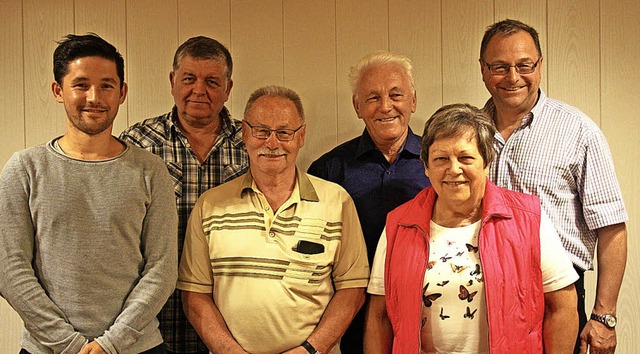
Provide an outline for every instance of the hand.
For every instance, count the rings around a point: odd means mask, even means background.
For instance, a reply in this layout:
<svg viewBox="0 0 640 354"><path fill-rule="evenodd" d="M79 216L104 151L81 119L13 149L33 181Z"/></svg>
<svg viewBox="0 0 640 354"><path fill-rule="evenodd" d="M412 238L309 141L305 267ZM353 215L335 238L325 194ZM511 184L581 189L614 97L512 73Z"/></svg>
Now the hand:
<svg viewBox="0 0 640 354"><path fill-rule="evenodd" d="M299 346L295 347L280 354L308 354L308 351L304 348L302 346Z"/></svg>
<svg viewBox="0 0 640 354"><path fill-rule="evenodd" d="M609 328L599 322L593 320L589 320L580 335L580 354L613 354L617 345L615 328ZM589 345L590 351L586 351Z"/></svg>

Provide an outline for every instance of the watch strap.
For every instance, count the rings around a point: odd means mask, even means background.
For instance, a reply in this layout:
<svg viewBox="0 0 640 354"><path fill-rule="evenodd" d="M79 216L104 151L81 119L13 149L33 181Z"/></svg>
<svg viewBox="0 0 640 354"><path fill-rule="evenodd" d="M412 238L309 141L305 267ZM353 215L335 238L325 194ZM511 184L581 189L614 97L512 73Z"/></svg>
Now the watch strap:
<svg viewBox="0 0 640 354"><path fill-rule="evenodd" d="M313 345L309 343L309 342L305 340L301 345L304 349L305 349L311 354L315 354L319 353L313 346Z"/></svg>
<svg viewBox="0 0 640 354"><path fill-rule="evenodd" d="M614 315L607 314L603 315L598 315L592 312L589 319L597 321L605 325L606 327L611 328L615 327L617 320ZM608 323L607 318L607 317L612 316L614 320L614 322L613 326Z"/></svg>

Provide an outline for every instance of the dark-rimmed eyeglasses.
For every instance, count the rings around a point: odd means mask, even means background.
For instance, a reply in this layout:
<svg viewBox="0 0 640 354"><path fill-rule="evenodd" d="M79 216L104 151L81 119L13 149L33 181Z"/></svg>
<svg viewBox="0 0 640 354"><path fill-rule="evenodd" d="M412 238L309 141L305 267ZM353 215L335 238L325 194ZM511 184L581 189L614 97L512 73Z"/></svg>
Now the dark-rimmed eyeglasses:
<svg viewBox="0 0 640 354"><path fill-rule="evenodd" d="M302 125L295 129L271 129L259 126L253 126L245 120L243 120L251 129L251 133L253 137L259 139L264 140L268 139L271 135L271 133L275 133L276 138L280 141L284 142L293 140L296 132L300 130L306 124L302 124Z"/></svg>
<svg viewBox="0 0 640 354"><path fill-rule="evenodd" d="M540 61L542 57L539 57L535 62L531 62L519 63L514 65L502 64L490 64L481 59L484 64L490 71L491 75L498 76L503 76L509 74L511 67L514 67L517 73L523 75L532 74L536 70L537 66Z"/></svg>

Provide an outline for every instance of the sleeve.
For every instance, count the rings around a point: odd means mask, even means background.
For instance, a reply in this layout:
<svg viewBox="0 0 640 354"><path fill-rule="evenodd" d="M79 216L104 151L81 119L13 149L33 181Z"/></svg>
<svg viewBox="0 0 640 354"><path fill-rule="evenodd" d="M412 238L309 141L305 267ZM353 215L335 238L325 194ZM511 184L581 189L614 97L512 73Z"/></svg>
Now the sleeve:
<svg viewBox="0 0 640 354"><path fill-rule="evenodd" d="M134 131L134 127L130 127L126 129L119 135L119 139L120 139L134 146L141 147L142 149L143 145L140 140L137 136L139 135Z"/></svg>
<svg viewBox="0 0 640 354"><path fill-rule="evenodd" d="M342 203L342 236L340 245L337 254L332 273L333 282L336 290L351 288L366 287L369 279L369 267L365 242L361 227L354 203L345 191L343 191L345 196Z"/></svg>
<svg viewBox="0 0 640 354"><path fill-rule="evenodd" d="M206 235L202 226L202 207L204 195L198 200L189 217L185 240L179 268L179 276L177 286L178 289L187 291L212 294L213 290L213 277L209 253L209 246Z"/></svg>
<svg viewBox="0 0 640 354"><path fill-rule="evenodd" d="M49 297L40 284L33 267L36 232L31 218L30 199L30 177L20 160L20 156L17 152L10 159L0 175L0 241L0 270L0 293L20 316L28 333L42 345L58 353L77 353L88 341L68 322L64 313Z"/></svg>
<svg viewBox="0 0 640 354"><path fill-rule="evenodd" d="M585 138L583 167L579 168L577 181L584 217L588 226L592 230L624 222L628 219L614 167L613 160L606 138L597 126L593 126Z"/></svg>
<svg viewBox="0 0 640 354"><path fill-rule="evenodd" d="M574 268L572 263L563 246L552 222L543 210L541 210L541 218L540 227L541 267L543 286L543 292L546 293L561 289L573 283L579 278Z"/></svg>
<svg viewBox="0 0 640 354"><path fill-rule="evenodd" d="M371 270L371 275L367 290L368 293L374 295L385 295L385 288L384 279L385 265L387 246L386 228L385 227L378 242Z"/></svg>
<svg viewBox="0 0 640 354"><path fill-rule="evenodd" d="M148 186L151 196L143 223L141 241L143 256L145 261L139 280L125 301L122 311L108 330L95 340L109 353L116 353L125 351L130 346L142 335L142 331L155 318L174 290L177 278L178 261L177 250L177 238L178 220L172 183L168 173L160 158L154 156L155 163L149 179Z"/></svg>

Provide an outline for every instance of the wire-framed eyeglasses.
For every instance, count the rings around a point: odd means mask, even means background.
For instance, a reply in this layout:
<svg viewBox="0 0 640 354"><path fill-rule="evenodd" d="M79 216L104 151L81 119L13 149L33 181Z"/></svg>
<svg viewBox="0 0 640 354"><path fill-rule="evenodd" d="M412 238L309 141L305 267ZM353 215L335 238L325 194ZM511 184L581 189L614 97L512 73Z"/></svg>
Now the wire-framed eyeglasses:
<svg viewBox="0 0 640 354"><path fill-rule="evenodd" d="M539 57L535 62L531 62L519 63L514 65L502 64L490 64L482 59L481 60L484 64L490 71L491 75L498 76L503 76L509 74L511 67L514 67L517 73L523 75L532 74L536 69L542 57Z"/></svg>
<svg viewBox="0 0 640 354"><path fill-rule="evenodd" d="M268 139L271 135L271 133L275 133L276 138L280 141L286 142L294 140L295 133L301 129L306 124L302 124L302 125L295 129L271 129L259 126L253 126L245 120L242 121L250 127L252 136L258 139L264 140Z"/></svg>

